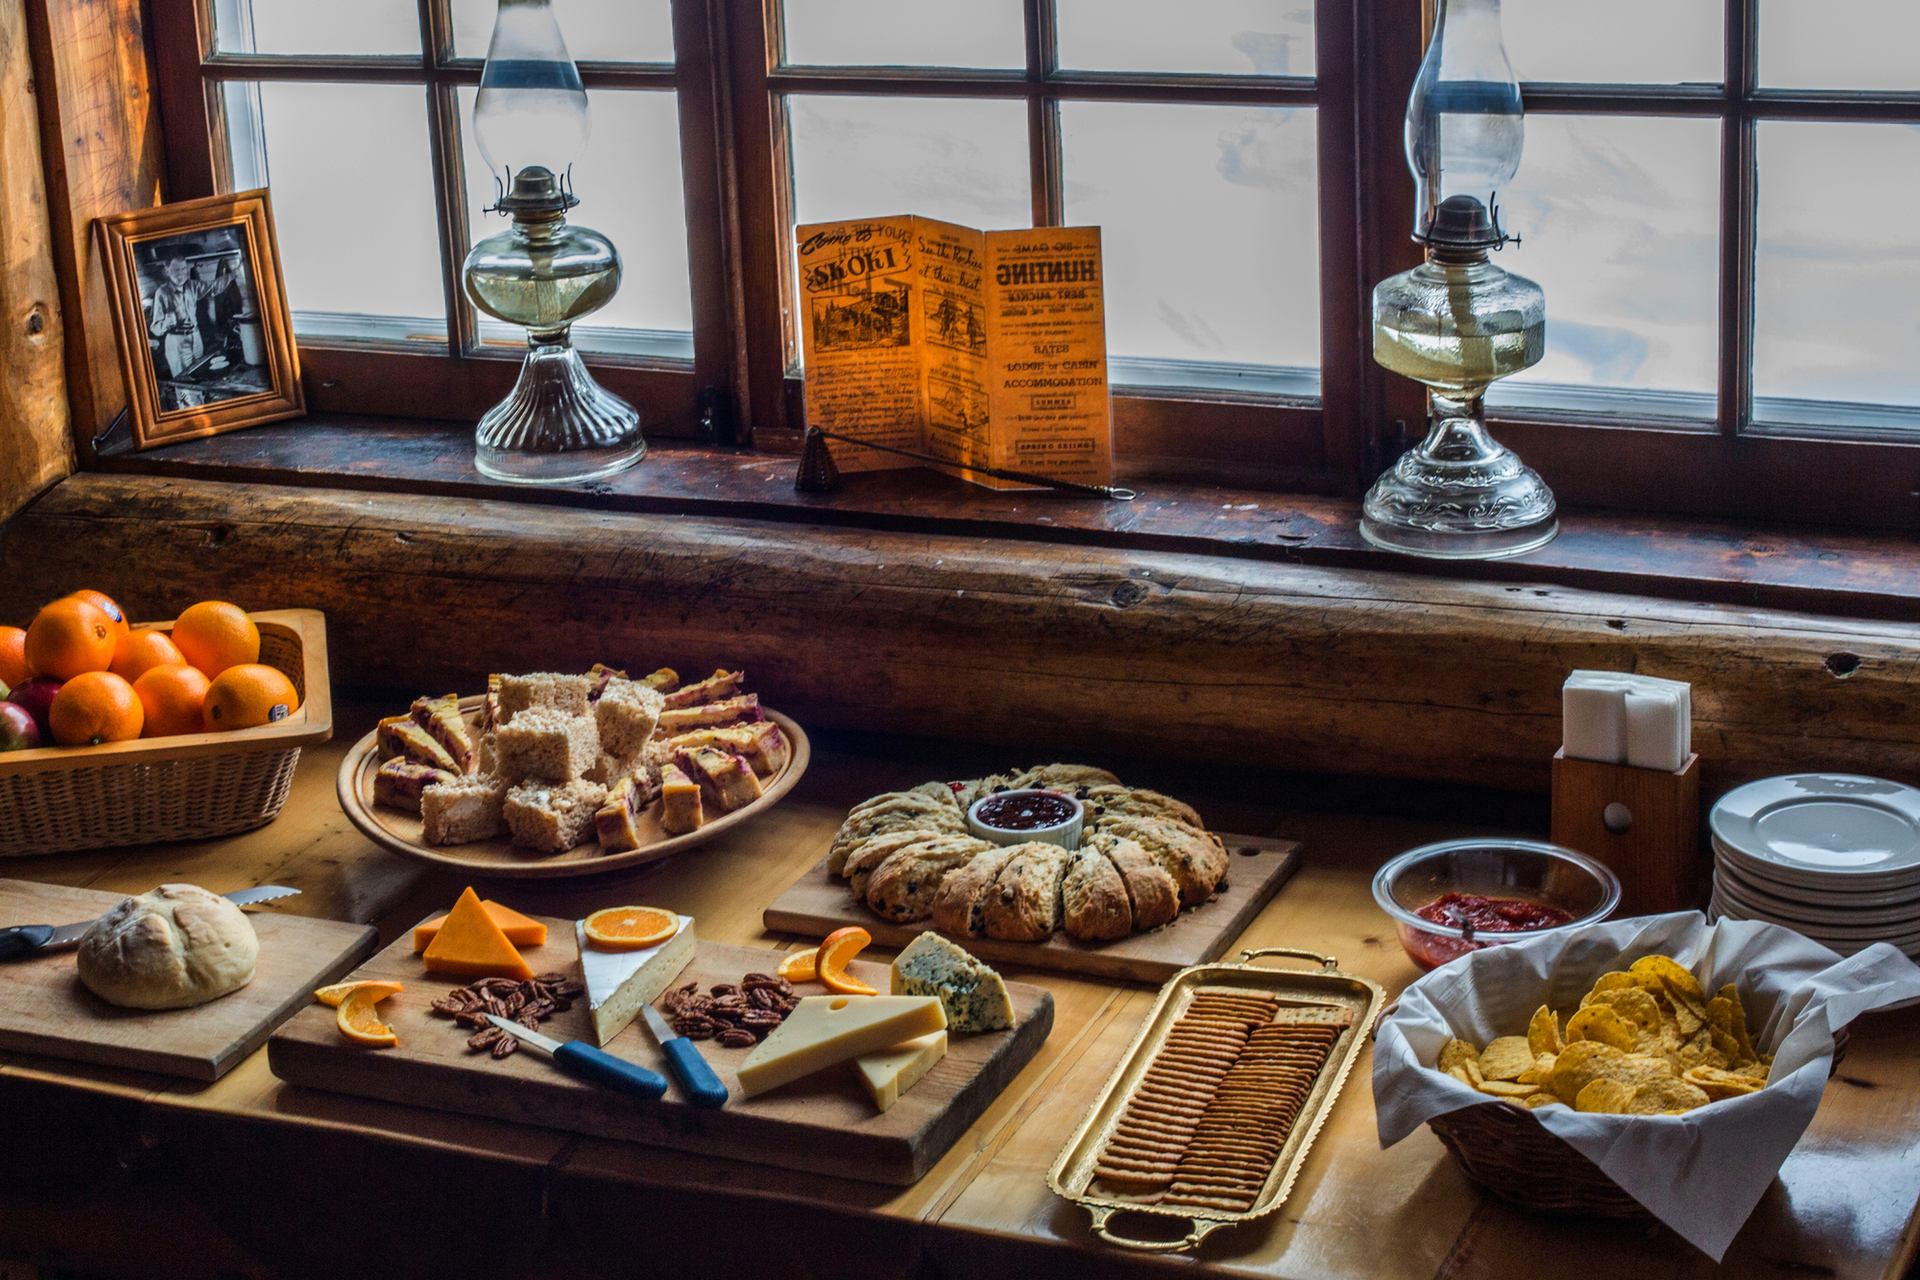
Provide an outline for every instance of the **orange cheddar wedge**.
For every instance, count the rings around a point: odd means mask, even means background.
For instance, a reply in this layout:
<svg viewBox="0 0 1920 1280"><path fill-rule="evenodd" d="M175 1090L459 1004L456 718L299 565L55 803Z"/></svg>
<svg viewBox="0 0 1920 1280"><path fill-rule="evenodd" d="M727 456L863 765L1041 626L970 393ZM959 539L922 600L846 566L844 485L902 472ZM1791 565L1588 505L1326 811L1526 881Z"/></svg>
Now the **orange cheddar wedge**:
<svg viewBox="0 0 1920 1280"><path fill-rule="evenodd" d="M463 977L507 977L525 981L535 977L532 970L497 923L489 915L474 890L468 886L442 924L438 934L425 949L423 957L428 970Z"/></svg>
<svg viewBox="0 0 1920 1280"><path fill-rule="evenodd" d="M537 947L546 944L547 926L490 899L481 903L486 913L501 930L509 941L517 946ZM416 926L413 932L413 949L416 955L424 952L439 932L447 917L443 915Z"/></svg>

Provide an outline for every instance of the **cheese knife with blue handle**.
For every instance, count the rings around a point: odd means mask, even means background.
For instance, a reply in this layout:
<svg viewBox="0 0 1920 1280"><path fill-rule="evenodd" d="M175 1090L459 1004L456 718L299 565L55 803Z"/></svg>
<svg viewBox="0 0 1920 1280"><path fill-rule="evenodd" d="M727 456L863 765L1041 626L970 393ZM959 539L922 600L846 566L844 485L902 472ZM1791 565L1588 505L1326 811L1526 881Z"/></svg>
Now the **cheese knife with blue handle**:
<svg viewBox="0 0 1920 1280"><path fill-rule="evenodd" d="M655 1101L664 1095L668 1083L664 1076L580 1041L560 1041L530 1030L520 1023L489 1013L488 1020L523 1044L549 1056L557 1067L578 1079Z"/></svg>
<svg viewBox="0 0 1920 1280"><path fill-rule="evenodd" d="M650 1004L641 1007L648 1026L664 1052L669 1071L690 1104L710 1108L723 1107L729 1098L728 1090L691 1040L674 1032L666 1019Z"/></svg>

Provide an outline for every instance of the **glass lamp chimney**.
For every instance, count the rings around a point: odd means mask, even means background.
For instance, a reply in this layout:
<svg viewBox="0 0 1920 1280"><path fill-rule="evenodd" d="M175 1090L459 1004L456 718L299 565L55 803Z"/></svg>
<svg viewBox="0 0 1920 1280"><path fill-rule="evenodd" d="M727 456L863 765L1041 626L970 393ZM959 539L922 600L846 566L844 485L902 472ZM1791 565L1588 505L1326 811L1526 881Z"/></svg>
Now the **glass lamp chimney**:
<svg viewBox="0 0 1920 1280"><path fill-rule="evenodd" d="M581 79L564 39L549 0L500 0L474 109L474 123L479 147L504 192L512 186L515 174L528 167L541 166L565 180L573 163L580 157L590 134L590 111Z"/></svg>
<svg viewBox="0 0 1920 1280"><path fill-rule="evenodd" d="M1499 0L1444 0L1409 100L1405 126L1405 147L1417 188L1415 241L1444 251L1498 249L1508 238L1499 226L1499 192L1516 174L1523 150L1524 119L1520 89L1502 41Z"/></svg>

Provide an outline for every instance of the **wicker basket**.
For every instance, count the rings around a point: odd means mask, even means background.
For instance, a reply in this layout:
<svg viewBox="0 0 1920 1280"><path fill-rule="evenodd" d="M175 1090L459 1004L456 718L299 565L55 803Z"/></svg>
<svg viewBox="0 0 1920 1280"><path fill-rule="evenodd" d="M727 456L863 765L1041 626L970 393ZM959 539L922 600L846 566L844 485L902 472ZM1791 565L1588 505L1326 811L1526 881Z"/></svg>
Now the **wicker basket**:
<svg viewBox="0 0 1920 1280"><path fill-rule="evenodd" d="M288 674L301 698L300 709L282 721L255 729L167 737L93 747L51 748L0 754L0 858L229 835L264 825L276 818L288 795L301 747L327 741L333 729L323 614L312 610L282 610L252 614L261 634L261 661ZM142 629L166 629L171 624L143 624Z"/></svg>
<svg viewBox="0 0 1920 1280"><path fill-rule="evenodd" d="M1498 1101L1468 1107L1430 1119L1429 1126L1472 1181L1491 1195L1525 1210L1541 1214L1652 1221L1652 1216L1592 1162L1545 1127L1529 1109ZM1833 1062L1836 1067L1845 1053L1848 1035L1844 1027L1836 1037Z"/></svg>

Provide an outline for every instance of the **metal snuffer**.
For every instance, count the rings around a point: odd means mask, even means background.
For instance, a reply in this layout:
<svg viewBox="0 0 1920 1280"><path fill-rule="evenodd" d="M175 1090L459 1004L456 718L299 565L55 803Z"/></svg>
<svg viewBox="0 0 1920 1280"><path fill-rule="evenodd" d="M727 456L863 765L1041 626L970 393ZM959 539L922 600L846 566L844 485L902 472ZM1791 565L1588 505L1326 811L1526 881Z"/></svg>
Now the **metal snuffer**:
<svg viewBox="0 0 1920 1280"><path fill-rule="evenodd" d="M1204 964L1183 970L1168 981L1115 1071L1047 1175L1051 1190L1090 1211L1094 1235L1121 1247L1160 1252L1190 1251L1217 1229L1259 1219L1283 1204L1319 1130L1360 1052L1385 997L1382 987L1368 979L1339 971L1336 958L1292 947L1243 950L1236 962ZM1143 1238L1125 1234L1113 1224L1117 1215L1141 1215L1188 1227L1180 1238ZM1311 960L1315 969L1274 969L1251 963L1269 955ZM1230 1160L1202 1154L1211 1149L1230 1152ZM1210 1144L1209 1127L1226 1135Z"/></svg>

